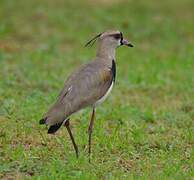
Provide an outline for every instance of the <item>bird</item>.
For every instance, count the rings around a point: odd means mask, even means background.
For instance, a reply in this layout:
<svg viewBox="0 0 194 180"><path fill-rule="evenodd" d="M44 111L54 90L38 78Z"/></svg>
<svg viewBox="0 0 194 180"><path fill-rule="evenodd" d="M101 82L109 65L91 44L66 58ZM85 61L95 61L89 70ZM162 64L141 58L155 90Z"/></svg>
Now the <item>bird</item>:
<svg viewBox="0 0 194 180"><path fill-rule="evenodd" d="M101 33L97 35L89 41L87 42L85 46L92 46L96 41L97 45L96 56L93 60L86 64L80 67L68 77L54 104L53 104L43 116L43 117L39 122L39 124L44 124L50 127L48 129L48 134L54 134L62 125L66 127L72 142L75 152L77 158L79 155L78 147L75 141L73 135L70 128L70 116L75 113L87 107L92 107L92 112L88 129L88 153L90 159L91 149L91 145L92 135L95 117L96 109L107 97L110 93L112 89L115 82L116 74L116 63L115 52L118 47L123 46L133 47L133 45L127 40L123 38L123 33L118 30L110 30Z"/></svg>

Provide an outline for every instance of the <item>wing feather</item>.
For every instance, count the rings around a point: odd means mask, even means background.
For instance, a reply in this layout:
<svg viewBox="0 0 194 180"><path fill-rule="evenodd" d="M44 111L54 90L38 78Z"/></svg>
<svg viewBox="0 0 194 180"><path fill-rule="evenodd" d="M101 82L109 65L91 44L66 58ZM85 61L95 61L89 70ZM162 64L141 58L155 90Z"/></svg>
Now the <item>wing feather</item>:
<svg viewBox="0 0 194 180"><path fill-rule="evenodd" d="M75 73L69 77L65 83L64 87L60 93L56 102L49 110L45 116L46 116L46 124L53 125L57 123L59 123L63 121L70 115L75 112L79 111L79 110L88 106L92 106L98 100L105 95L105 94L111 85L113 79L113 75L110 67L105 66L94 61L93 62L88 64L84 66L79 70Z"/></svg>

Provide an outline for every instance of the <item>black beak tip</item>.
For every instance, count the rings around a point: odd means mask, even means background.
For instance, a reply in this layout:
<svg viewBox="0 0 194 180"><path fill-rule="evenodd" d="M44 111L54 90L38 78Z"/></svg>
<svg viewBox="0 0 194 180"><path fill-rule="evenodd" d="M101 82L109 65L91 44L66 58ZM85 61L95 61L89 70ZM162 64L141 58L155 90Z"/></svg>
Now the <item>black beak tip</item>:
<svg viewBox="0 0 194 180"><path fill-rule="evenodd" d="M133 47L135 46L129 43L128 46L129 47Z"/></svg>

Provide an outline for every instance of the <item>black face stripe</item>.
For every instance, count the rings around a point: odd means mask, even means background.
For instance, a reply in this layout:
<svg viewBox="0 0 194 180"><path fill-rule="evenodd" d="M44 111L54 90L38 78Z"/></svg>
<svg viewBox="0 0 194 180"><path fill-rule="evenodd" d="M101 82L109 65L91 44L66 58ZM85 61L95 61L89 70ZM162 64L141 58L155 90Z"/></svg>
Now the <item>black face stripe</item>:
<svg viewBox="0 0 194 180"><path fill-rule="evenodd" d="M120 45L123 45L123 35L121 31L120 33L109 35L115 38L116 40L120 40Z"/></svg>
<svg viewBox="0 0 194 180"><path fill-rule="evenodd" d="M120 39L120 44L123 45L123 36L122 32L120 32L121 40Z"/></svg>

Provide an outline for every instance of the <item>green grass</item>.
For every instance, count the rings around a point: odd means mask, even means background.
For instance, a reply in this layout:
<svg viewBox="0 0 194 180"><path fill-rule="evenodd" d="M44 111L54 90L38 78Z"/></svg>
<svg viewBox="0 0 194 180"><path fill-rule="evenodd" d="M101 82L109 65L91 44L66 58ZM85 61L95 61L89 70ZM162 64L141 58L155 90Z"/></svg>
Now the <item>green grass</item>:
<svg viewBox="0 0 194 180"><path fill-rule="evenodd" d="M100 179L192 179L194 175L194 59L194 25L193 21L194 13L194 4L193 0L133 1L106 0L75 2L60 0L23 0L17 1L1 0L0 5L0 135L0 178L5 179ZM89 108L73 116L71 122L74 135L80 151L80 158L76 160L73 148L65 128L61 128L55 136L47 135L47 129L39 125L38 121L47 110L49 105L53 103L67 76L81 64L85 63L95 56L95 48L84 48L84 43L94 35L108 29L119 29L136 47L129 49L123 47L117 50L117 73L116 84L111 95L103 105L97 109L97 116L94 129L92 151L92 164L88 163L87 152L87 129L91 112Z"/></svg>

